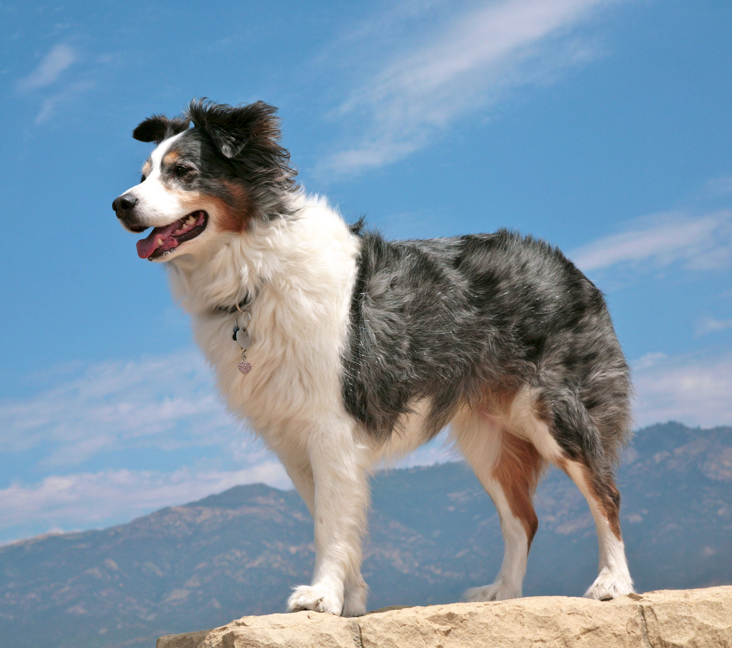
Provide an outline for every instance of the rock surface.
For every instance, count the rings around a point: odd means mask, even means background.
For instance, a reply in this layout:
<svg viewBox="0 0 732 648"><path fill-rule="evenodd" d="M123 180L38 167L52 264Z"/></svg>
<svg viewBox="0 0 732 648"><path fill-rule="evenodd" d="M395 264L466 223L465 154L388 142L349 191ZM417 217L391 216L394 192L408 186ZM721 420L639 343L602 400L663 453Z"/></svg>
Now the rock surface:
<svg viewBox="0 0 732 648"><path fill-rule="evenodd" d="M664 590L638 595L633 594L608 602L566 597L539 597L487 603L460 603L427 607L414 607L376 611L359 618L349 619L311 612L244 617L222 627L206 631L161 637L156 648L444 648L468 647L495 648L527 648L538 645L547 648L599 647L604 648L732 648L732 586L692 590Z"/></svg>

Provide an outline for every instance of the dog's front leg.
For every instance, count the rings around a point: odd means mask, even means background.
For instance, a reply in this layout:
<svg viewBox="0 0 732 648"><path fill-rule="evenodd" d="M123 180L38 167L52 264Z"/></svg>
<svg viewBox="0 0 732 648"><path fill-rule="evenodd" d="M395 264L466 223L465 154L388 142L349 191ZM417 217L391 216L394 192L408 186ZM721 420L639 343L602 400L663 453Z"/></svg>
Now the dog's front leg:
<svg viewBox="0 0 732 648"><path fill-rule="evenodd" d="M360 574L362 537L366 524L366 514L369 501L368 477L371 460L369 448L355 441L351 427L342 428L336 433L318 433L307 443L314 484L314 505L313 510L316 558L312 584L296 587L288 602L288 611L308 609L339 615L354 616L365 612L366 588Z"/></svg>

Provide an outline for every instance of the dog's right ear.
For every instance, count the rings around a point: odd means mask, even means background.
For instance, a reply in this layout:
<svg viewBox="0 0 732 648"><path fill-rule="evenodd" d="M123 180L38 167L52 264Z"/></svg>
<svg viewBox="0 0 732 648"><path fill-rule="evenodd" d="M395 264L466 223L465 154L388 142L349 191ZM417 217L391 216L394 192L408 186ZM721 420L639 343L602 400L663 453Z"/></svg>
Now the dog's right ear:
<svg viewBox="0 0 732 648"><path fill-rule="evenodd" d="M142 122L135 128L132 135L134 139L144 142L154 142L158 144L169 137L185 131L189 128L190 123L189 119L181 118L168 119L165 115L153 115Z"/></svg>

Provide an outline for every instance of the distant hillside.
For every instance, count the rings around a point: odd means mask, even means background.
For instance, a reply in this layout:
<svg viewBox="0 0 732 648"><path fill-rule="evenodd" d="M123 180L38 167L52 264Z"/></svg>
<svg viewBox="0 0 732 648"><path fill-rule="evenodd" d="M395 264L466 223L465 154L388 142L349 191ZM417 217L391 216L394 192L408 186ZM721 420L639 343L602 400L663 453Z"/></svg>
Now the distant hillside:
<svg viewBox="0 0 732 648"><path fill-rule="evenodd" d="M184 506L167 508L124 525L103 530L37 538L0 547L0 648L92 648L153 645L157 636L222 625L241 615L282 611L291 586L308 581L313 562L312 523L298 494L261 485L241 486ZM693 430L672 422L640 431L620 471L624 533L632 572L640 591L663 588L689 588L732 583L732 428ZM374 480L371 537L365 552L364 574L371 588L370 608L394 604L431 604L458 600L465 588L491 582L501 561L502 544L496 511L472 474L459 463L383 472ZM552 470L540 488L538 502L540 525L529 562L524 594L581 594L594 578L598 558L594 527L581 495L565 476Z"/></svg>

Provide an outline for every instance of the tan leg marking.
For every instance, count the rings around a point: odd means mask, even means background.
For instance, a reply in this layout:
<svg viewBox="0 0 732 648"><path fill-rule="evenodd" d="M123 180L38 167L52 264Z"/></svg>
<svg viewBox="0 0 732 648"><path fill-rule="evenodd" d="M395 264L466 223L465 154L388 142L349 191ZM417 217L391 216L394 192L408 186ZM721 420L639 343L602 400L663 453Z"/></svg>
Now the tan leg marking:
<svg viewBox="0 0 732 648"><path fill-rule="evenodd" d="M619 502L620 496L617 488L612 480L607 480L603 486L609 492L603 493L589 471L585 466L584 471L584 476L590 490L591 495L597 503L599 511L604 515L613 534L618 540L622 540L619 516Z"/></svg>
<svg viewBox="0 0 732 648"><path fill-rule="evenodd" d="M527 536L529 548L538 527L538 519L533 506L532 497L545 465L545 463L534 446L530 442L517 437L505 431L502 435L502 446L498 461L493 471L493 476L501 485L512 513L524 526Z"/></svg>

